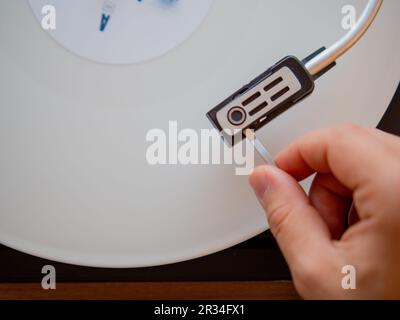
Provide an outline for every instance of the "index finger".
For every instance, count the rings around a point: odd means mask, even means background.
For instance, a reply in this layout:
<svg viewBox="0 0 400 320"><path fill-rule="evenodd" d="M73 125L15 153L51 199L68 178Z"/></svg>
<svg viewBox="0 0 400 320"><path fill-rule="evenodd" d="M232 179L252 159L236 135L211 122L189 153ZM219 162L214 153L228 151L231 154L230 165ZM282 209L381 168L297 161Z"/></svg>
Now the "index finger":
<svg viewBox="0 0 400 320"><path fill-rule="evenodd" d="M346 187L351 190L355 190L359 186L363 184L373 182L372 180L380 170L384 171L384 166L381 161L387 151L383 146L379 139L371 135L368 130L354 125L343 125L335 128L318 130L301 137L277 155L276 160L278 167L290 174L298 180L302 180L316 172L321 173L331 173Z"/></svg>

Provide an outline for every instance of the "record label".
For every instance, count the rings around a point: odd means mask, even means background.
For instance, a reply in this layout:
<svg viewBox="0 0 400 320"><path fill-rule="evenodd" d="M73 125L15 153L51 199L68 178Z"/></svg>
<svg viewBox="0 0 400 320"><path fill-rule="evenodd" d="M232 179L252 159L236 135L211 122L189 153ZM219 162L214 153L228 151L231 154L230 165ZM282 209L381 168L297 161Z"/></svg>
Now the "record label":
<svg viewBox="0 0 400 320"><path fill-rule="evenodd" d="M31 6L37 19L43 28L47 32L63 47L76 54L96 62L112 64L125 64L138 63L156 58L175 48L188 38L200 25L206 16L214 0L84 0L29 0Z"/></svg>

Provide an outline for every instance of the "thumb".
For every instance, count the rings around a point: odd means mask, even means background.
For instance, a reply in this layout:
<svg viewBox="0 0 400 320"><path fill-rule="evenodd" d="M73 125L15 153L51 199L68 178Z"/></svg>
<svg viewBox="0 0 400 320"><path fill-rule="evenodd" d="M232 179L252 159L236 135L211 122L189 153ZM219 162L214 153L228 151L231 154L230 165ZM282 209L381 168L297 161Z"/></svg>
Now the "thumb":
<svg viewBox="0 0 400 320"><path fill-rule="evenodd" d="M310 203L306 194L296 180L285 172L277 168L270 166L264 166L256 168L250 177L250 183L254 190L260 202L266 211L271 230L291 269L298 268L304 271L304 263L314 263L318 260L323 263L320 259L329 259L329 247L331 247L330 234L329 230L323 219L316 210Z"/></svg>

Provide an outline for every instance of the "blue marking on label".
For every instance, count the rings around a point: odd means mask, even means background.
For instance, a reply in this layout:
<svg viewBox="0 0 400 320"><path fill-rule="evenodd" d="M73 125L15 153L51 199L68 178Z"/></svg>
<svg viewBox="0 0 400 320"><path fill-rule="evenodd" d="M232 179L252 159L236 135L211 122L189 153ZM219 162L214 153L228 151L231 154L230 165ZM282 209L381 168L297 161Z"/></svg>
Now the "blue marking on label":
<svg viewBox="0 0 400 320"><path fill-rule="evenodd" d="M100 32L105 32L107 26L111 17L111 14L105 13L103 13L101 17L100 26ZM164 5L167 5L172 4L178 1L179 0L160 0L160 3ZM137 0L138 2L142 2L144 0Z"/></svg>
<svg viewBox="0 0 400 320"><path fill-rule="evenodd" d="M100 31L103 32L104 32L109 20L111 16L110 15L102 14L102 16L100 26Z"/></svg>

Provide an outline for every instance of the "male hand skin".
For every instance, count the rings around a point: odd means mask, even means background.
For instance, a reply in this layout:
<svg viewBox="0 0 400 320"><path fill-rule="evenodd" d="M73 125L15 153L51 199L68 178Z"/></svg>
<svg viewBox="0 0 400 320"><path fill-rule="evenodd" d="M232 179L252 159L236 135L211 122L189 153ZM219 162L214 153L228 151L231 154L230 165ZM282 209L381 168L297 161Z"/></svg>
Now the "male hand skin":
<svg viewBox="0 0 400 320"><path fill-rule="evenodd" d="M281 152L276 158L277 168L268 165L256 168L250 177L250 183L266 212L271 229L279 245L290 268L295 286L299 294L306 299L391 299L400 298L400 139L376 129L367 129L352 125L343 125L338 127L316 131L301 137ZM356 290L344 290L341 284L344 276L341 272L345 265L353 265L356 269ZM308 177L316 172L309 195L304 192L298 182ZM346 231L345 227L352 199L357 217Z"/></svg>

